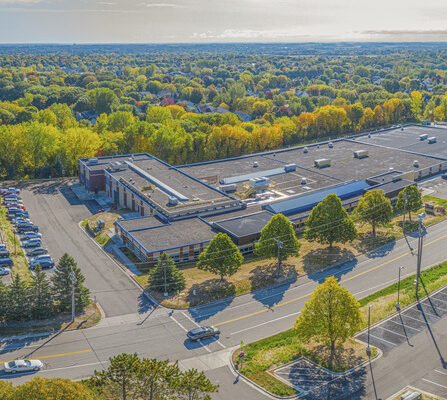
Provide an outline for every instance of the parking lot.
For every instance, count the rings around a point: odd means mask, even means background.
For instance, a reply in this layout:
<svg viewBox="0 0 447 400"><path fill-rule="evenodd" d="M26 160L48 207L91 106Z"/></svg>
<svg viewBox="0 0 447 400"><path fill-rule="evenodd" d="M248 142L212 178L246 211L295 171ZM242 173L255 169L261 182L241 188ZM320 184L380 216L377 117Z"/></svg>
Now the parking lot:
<svg viewBox="0 0 447 400"><path fill-rule="evenodd" d="M447 315L447 288L433 294L416 305L404 310L400 313L385 321L371 328L370 333L370 344L379 348L385 353L404 343L411 344L411 338L415 335L427 328L427 326L433 324L443 317ZM368 334L366 330L356 337L366 343L368 340ZM424 293L421 287L421 293Z"/></svg>
<svg viewBox="0 0 447 400"><path fill-rule="evenodd" d="M447 200L447 179L442 179L441 177L437 177L437 178L429 180L420 184L420 187L424 190L423 194L425 195L429 195L441 198Z"/></svg>
<svg viewBox="0 0 447 400"><path fill-rule="evenodd" d="M413 385L422 390L440 397L443 398L447 398L447 369L436 368L430 371L422 378Z"/></svg>

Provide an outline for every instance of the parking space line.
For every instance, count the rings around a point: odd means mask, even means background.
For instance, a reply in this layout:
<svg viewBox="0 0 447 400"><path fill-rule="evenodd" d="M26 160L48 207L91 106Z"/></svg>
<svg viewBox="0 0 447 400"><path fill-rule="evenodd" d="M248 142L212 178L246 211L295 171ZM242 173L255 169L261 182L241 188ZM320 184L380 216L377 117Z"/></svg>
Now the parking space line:
<svg viewBox="0 0 447 400"><path fill-rule="evenodd" d="M404 337L402 338L407 338L406 336L389 329L385 328L382 326L378 326L375 328L380 328L386 331L399 336Z"/></svg>
<svg viewBox="0 0 447 400"><path fill-rule="evenodd" d="M370 334L370 336L384 342L389 344L393 346L397 346L398 344L392 342L381 338L376 336L372 334Z"/></svg>
<svg viewBox="0 0 447 400"><path fill-rule="evenodd" d="M428 311L423 309L423 306L422 308L421 306L422 310L418 308L416 308L420 313L425 314L431 315L433 317L440 319L441 317L442 316L431 313Z"/></svg>
<svg viewBox="0 0 447 400"><path fill-rule="evenodd" d="M395 321L391 319L392 320L388 320L388 322L391 322L406 329L407 328L412 329L418 332L422 332L421 331L420 329L417 329L408 325L403 324Z"/></svg>
<svg viewBox="0 0 447 400"><path fill-rule="evenodd" d="M404 317L411 319L425 325L425 321L423 319L421 320L415 318L408 315L404 313L400 314Z"/></svg>
<svg viewBox="0 0 447 400"><path fill-rule="evenodd" d="M443 303L447 304L447 301L443 300L440 299L436 297L433 297L430 299L434 300L439 301Z"/></svg>
<svg viewBox="0 0 447 400"><path fill-rule="evenodd" d="M441 387L445 389L447 389L447 386L445 386L436 382L434 382L424 378L422 378L422 380L431 384Z"/></svg>
<svg viewBox="0 0 447 400"><path fill-rule="evenodd" d="M431 305L429 306L437 310L438 309L444 312L447 312L447 310L438 306L439 305L433 304L432 306L432 303L433 299L430 301L427 302Z"/></svg>
<svg viewBox="0 0 447 400"><path fill-rule="evenodd" d="M447 376L447 373L445 372L440 371L436 369L434 371L440 374L445 375Z"/></svg>

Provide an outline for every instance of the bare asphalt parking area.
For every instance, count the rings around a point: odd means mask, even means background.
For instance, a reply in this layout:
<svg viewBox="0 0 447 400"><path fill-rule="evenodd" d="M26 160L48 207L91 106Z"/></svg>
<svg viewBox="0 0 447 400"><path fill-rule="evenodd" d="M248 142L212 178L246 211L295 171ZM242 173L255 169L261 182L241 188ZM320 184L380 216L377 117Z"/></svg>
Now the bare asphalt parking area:
<svg viewBox="0 0 447 400"><path fill-rule="evenodd" d="M391 318L371 328L370 333L370 344L379 348L385 353L402 344L407 342L411 347L411 338L428 327L430 325L436 322L447 314L447 287L442 290L432 295L419 303L405 310ZM356 338L366 343L368 340L368 333L364 332Z"/></svg>

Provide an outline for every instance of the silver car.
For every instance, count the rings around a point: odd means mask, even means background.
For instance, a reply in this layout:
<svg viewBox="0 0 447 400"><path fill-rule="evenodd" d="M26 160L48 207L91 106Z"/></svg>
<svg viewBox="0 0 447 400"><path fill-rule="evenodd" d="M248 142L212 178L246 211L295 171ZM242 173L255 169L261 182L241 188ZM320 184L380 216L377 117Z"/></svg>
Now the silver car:
<svg viewBox="0 0 447 400"><path fill-rule="evenodd" d="M21 360L16 360L4 363L4 370L5 372L14 374L17 373L34 371L38 371L45 365L39 360L23 359Z"/></svg>
<svg viewBox="0 0 447 400"><path fill-rule="evenodd" d="M2 276L9 275L11 271L9 268L4 267L0 267L0 276Z"/></svg>

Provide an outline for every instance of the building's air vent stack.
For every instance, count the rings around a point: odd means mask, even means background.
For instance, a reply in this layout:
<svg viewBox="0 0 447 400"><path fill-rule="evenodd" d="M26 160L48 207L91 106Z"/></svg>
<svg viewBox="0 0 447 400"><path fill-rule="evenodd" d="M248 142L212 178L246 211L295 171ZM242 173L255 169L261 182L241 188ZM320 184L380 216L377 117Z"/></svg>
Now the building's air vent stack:
<svg viewBox="0 0 447 400"><path fill-rule="evenodd" d="M419 168L420 165L418 160L414 160L413 165L415 168Z"/></svg>
<svg viewBox="0 0 447 400"><path fill-rule="evenodd" d="M169 196L168 206L174 206L178 205L178 200L177 198L173 196Z"/></svg>

